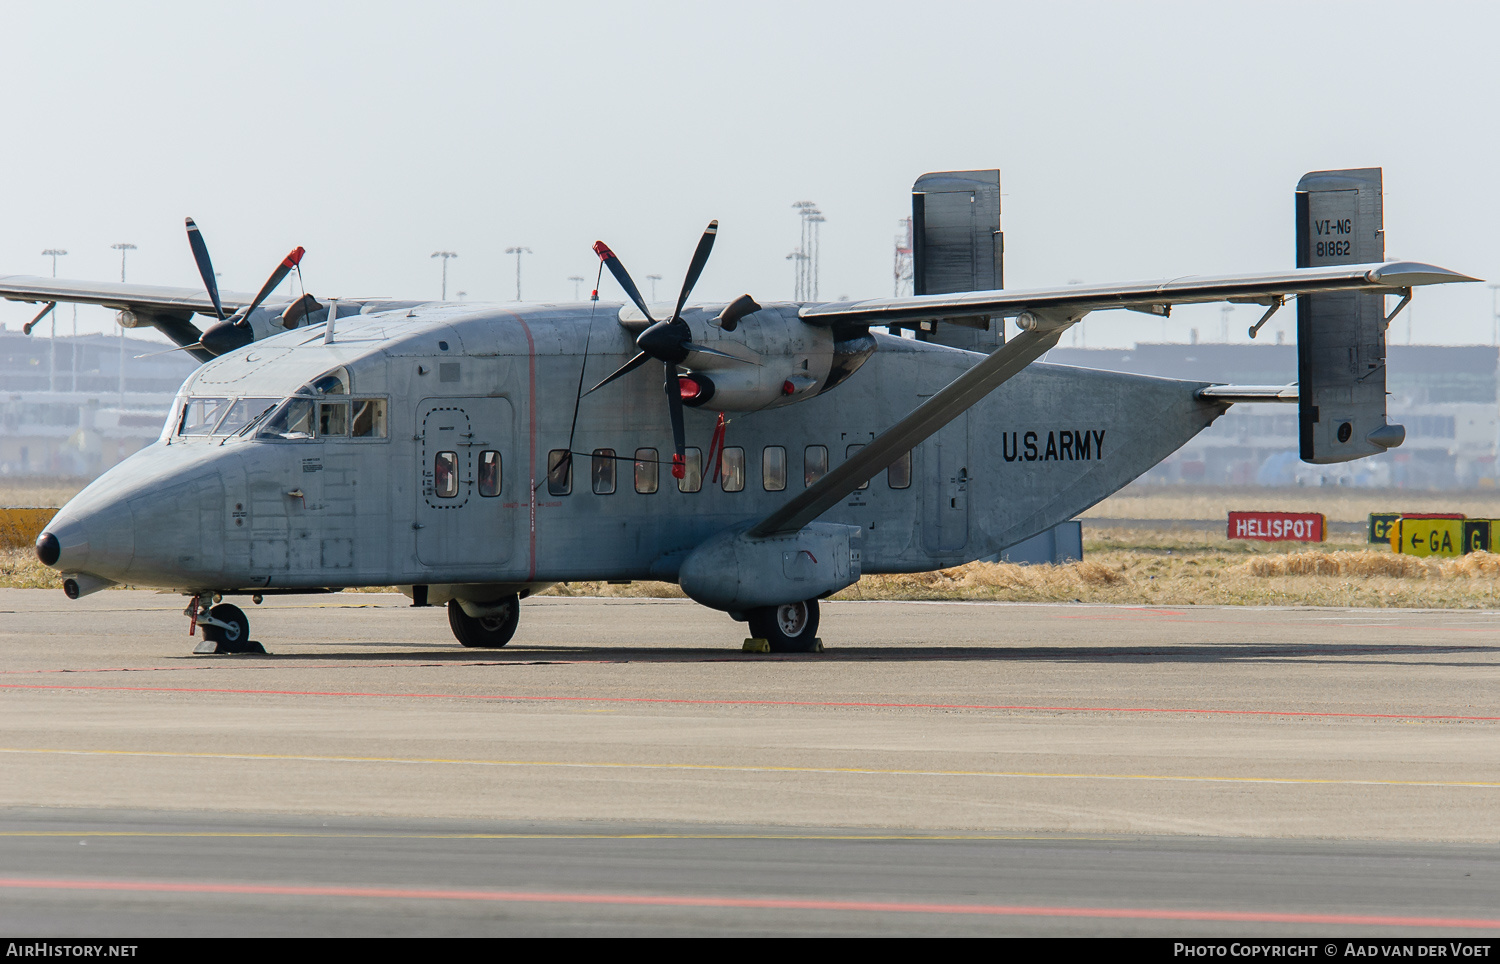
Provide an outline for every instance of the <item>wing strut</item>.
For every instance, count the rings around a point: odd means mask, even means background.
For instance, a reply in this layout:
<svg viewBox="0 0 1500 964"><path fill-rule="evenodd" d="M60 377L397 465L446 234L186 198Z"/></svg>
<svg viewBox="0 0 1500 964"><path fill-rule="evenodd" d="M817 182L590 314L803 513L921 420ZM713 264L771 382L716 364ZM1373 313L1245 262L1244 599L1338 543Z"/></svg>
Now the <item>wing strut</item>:
<svg viewBox="0 0 1500 964"><path fill-rule="evenodd" d="M932 435L1055 346L1063 332L1082 315L1023 332L957 378L824 477L746 531L754 538L795 532L816 519L902 455Z"/></svg>

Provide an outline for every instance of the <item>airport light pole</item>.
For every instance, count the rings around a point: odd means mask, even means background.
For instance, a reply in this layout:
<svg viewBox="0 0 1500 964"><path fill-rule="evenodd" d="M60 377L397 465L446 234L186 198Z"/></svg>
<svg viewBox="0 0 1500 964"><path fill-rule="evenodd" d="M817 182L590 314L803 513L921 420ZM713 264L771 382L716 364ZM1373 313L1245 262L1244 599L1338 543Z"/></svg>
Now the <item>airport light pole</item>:
<svg viewBox="0 0 1500 964"><path fill-rule="evenodd" d="M647 276L647 280L651 281L652 293L652 297L651 299L654 303L657 299L657 282L663 280L662 276L658 274L652 274Z"/></svg>
<svg viewBox="0 0 1500 964"><path fill-rule="evenodd" d="M580 291L580 286L586 279L581 276L571 276L567 279L574 284L574 302L579 301L581 296Z"/></svg>
<svg viewBox="0 0 1500 964"><path fill-rule="evenodd" d="M516 257L516 302L521 301L521 255L533 253L529 247L519 246L513 246L506 249L505 253L509 255L513 253Z"/></svg>
<svg viewBox="0 0 1500 964"><path fill-rule="evenodd" d="M124 407L125 385L125 328L121 324L119 335L119 385L120 407ZM126 260L128 252L132 250L137 250L137 246L131 243L116 243L111 245L112 249L119 250L121 255L121 283L126 282Z"/></svg>
<svg viewBox="0 0 1500 964"><path fill-rule="evenodd" d="M441 300L447 301L446 291L447 269L449 260L458 256L455 252L443 250L432 253L430 257L434 259L442 258L442 291Z"/></svg>
<svg viewBox="0 0 1500 964"><path fill-rule="evenodd" d="M807 221L810 226L811 236L811 300L815 301L819 300L820 256L820 225L827 220L818 209L814 208L808 212Z"/></svg>
<svg viewBox="0 0 1500 964"><path fill-rule="evenodd" d="M49 391L56 391L56 343L57 313L54 306L52 313L49 346ZM52 257L52 278L57 278L57 258L69 254L65 249L49 248L42 252L43 256Z"/></svg>

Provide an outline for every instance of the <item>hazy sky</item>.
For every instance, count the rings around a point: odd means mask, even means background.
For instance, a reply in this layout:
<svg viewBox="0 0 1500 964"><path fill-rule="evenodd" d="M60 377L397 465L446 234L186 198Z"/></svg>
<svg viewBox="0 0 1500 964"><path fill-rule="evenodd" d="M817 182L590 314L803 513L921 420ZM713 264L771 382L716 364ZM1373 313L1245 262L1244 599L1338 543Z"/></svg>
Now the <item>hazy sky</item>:
<svg viewBox="0 0 1500 964"><path fill-rule="evenodd" d="M1500 4L1406 3L752 3L134 3L0 2L0 80L7 136L0 162L0 274L50 272L42 248L66 247L60 276L117 280L120 260L110 243L131 241L130 281L199 285L181 222L189 214L201 225L226 289L254 290L291 246L306 245L305 278L314 294L438 297L440 272L433 250L453 249L449 290L479 301L514 297L513 245L527 245L522 294L528 300L570 299L569 275L595 276L591 242L603 237L638 278L661 273L661 299L674 295L697 237L710 217L722 221L718 245L696 293L703 299L790 298L798 223L791 203L810 198L824 210L822 296L889 296L893 238L915 176L938 169L1001 168L1008 287L1271 269L1292 265L1292 187L1308 169L1383 165L1389 254L1500 278L1500 203L1488 183L1500 154ZM1413 340L1452 343L1491 341L1491 290L1475 285L1417 295ZM1092 316L1084 335L1090 345L1220 336L1220 309L1204 306L1161 321L1118 312ZM17 329L36 309L3 301L0 322ZM1231 315L1232 339L1241 341L1257 310L1242 306ZM82 309L81 329L106 330L109 313ZM1407 340L1406 318L1393 325L1392 342ZM1294 326L1288 311L1268 328Z"/></svg>

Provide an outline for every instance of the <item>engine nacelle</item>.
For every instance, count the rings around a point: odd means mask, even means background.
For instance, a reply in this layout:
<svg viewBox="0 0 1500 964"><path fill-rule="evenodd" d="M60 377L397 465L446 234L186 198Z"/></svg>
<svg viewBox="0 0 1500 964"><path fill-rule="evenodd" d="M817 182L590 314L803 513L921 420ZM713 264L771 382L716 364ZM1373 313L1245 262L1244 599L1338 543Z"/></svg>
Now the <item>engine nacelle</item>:
<svg viewBox="0 0 1500 964"><path fill-rule="evenodd" d="M756 608L825 597L860 580L861 571L859 542L863 531L860 527L827 523L812 523L794 534L761 538L747 538L742 528L723 531L698 546L684 560L678 572L678 583L688 596L703 605L729 612L743 612Z"/></svg>
<svg viewBox="0 0 1500 964"><path fill-rule="evenodd" d="M682 363L696 390L685 387L684 404L730 412L758 411L787 405L826 392L854 373L875 350L876 342L863 328L846 334L824 327L808 325L798 317L796 304L775 304L741 317L732 332L717 325L720 306L704 306L687 309L682 316L692 332L692 342L725 354L694 352ZM636 325L645 318L629 306L621 312L622 320Z"/></svg>

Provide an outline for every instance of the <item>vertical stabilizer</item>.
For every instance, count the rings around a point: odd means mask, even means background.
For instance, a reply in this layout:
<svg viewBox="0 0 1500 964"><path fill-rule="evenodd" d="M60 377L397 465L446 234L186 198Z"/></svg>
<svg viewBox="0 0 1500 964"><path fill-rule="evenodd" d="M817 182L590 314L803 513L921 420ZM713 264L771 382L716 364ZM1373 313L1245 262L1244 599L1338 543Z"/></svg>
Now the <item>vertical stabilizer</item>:
<svg viewBox="0 0 1500 964"><path fill-rule="evenodd" d="M1298 297L1298 335L1300 457L1309 463L1345 462L1382 452L1404 441L1404 428L1386 422L1385 296L1372 293L1332 293ZM1380 168L1308 172L1295 188L1297 268L1380 262L1385 260L1382 203L1382 173Z"/></svg>
<svg viewBox="0 0 1500 964"><path fill-rule="evenodd" d="M1003 289L1003 235L1000 229L1000 171L994 170L925 173L913 186L913 293L919 295ZM1003 320L981 316L969 319L947 319L918 335L924 340L974 351L991 352L1004 341Z"/></svg>

